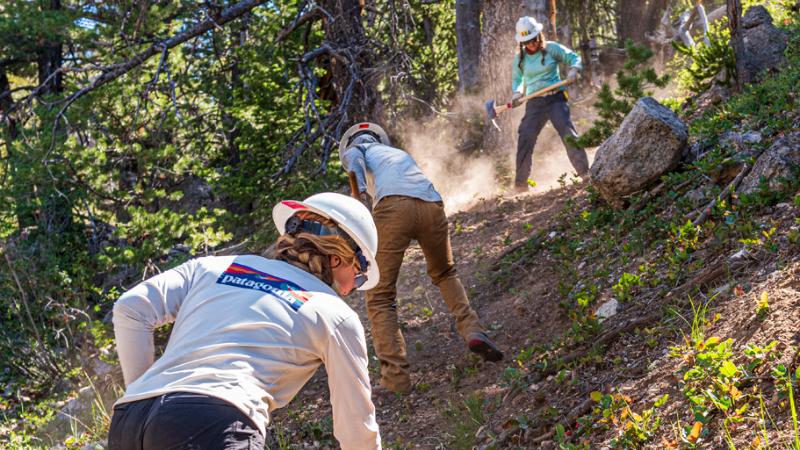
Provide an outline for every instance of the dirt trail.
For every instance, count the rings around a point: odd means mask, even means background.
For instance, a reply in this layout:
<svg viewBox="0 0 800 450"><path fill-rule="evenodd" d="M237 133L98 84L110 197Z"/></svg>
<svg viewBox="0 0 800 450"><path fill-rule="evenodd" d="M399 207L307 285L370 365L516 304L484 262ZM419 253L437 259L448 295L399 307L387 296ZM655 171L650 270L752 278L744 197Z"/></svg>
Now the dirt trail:
<svg viewBox="0 0 800 450"><path fill-rule="evenodd" d="M513 364L514 357L524 348L545 343L569 327L569 320L558 306L555 271L548 260L536 260L521 278L512 280L504 290L493 283L493 267L502 255L534 234L547 228L569 198L584 195L578 185L546 192L481 201L469 210L449 216L452 244L460 277L482 321L507 357L500 363L485 363L467 351L463 342L455 331L454 323L437 289L428 279L423 255L418 246L412 245L406 254L398 285L398 309L407 345L415 390L405 397L375 399L384 443L400 443L404 449L410 444L415 448L452 448L453 411L464 406L464 401L470 398L489 398L507 388L497 383L505 369ZM320 370L291 405L276 414L275 421L284 432L296 433L299 422L324 421L331 416L324 370ZM357 295L348 300L361 317L367 331L371 356L372 351L363 295ZM373 384L379 380L378 361L372 356L370 367ZM290 443L303 442L302 436L285 436ZM322 442L321 446L325 447L334 443Z"/></svg>

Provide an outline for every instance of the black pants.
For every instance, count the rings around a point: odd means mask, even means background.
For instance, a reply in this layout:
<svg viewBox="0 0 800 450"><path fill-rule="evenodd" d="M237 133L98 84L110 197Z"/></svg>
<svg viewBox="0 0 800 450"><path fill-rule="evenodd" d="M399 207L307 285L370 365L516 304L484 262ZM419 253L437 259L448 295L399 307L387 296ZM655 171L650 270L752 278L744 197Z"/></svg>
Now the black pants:
<svg viewBox="0 0 800 450"><path fill-rule="evenodd" d="M237 408L222 400L204 395L179 392L122 404L115 406L109 433L108 450L224 449L229 450L262 450L264 446L264 438L249 418Z"/></svg>
<svg viewBox="0 0 800 450"><path fill-rule="evenodd" d="M588 172L588 158L584 149L577 147L564 139L569 136L575 138L579 137L571 120L569 107L564 92L529 100L526 105L526 110L518 130L518 143L516 157L516 167L515 186L526 186L531 170L533 152L539 133L549 119L558 132L566 149L568 157L577 174L582 176Z"/></svg>

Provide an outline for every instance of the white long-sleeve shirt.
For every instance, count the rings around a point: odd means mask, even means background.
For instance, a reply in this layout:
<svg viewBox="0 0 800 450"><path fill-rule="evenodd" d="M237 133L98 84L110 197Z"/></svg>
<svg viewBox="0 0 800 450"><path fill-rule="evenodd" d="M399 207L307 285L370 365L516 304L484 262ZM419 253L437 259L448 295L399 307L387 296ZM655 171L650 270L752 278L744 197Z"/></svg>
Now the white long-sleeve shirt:
<svg viewBox="0 0 800 450"><path fill-rule="evenodd" d="M229 402L249 417L264 435L272 411L289 403L322 363L326 368L333 411L334 435L343 449L380 449L381 445L367 368L368 360L364 331L357 315L331 288L314 276L285 262L250 255L198 258L146 280L122 295L114 306L113 319L117 348L127 389L117 404L139 400L179 391L206 394ZM154 362L153 330L158 326L175 321L164 355Z"/></svg>

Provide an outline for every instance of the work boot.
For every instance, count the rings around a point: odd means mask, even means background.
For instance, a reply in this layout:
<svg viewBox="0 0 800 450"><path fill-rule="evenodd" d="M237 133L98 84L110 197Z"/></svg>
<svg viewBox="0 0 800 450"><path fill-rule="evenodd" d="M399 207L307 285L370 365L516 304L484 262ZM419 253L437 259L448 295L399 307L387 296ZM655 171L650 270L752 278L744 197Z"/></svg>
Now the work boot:
<svg viewBox="0 0 800 450"><path fill-rule="evenodd" d="M469 334L468 343L468 347L470 351L479 355L486 361L496 362L502 360L503 354L500 350L484 332L474 332Z"/></svg>
<svg viewBox="0 0 800 450"><path fill-rule="evenodd" d="M517 194L526 193L530 191L529 185L525 184L523 185L514 185L513 190L514 193Z"/></svg>

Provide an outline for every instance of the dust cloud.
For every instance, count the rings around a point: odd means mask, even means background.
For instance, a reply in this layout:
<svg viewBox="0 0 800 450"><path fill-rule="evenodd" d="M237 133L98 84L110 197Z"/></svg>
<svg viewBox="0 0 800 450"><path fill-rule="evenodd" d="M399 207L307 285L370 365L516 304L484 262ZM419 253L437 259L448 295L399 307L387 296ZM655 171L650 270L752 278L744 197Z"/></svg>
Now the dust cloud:
<svg viewBox="0 0 800 450"><path fill-rule="evenodd" d="M445 207L448 214L464 210L478 202L496 197L500 189L496 169L497 161L482 151L465 152L458 149L469 138L470 131L463 121L463 116L458 112L444 113L432 121L425 122L409 121L401 123L398 128L405 150L408 151L444 199ZM459 100L460 109L483 110L482 102L475 98Z"/></svg>
<svg viewBox="0 0 800 450"><path fill-rule="evenodd" d="M490 200L502 195L514 195L512 188L516 153L517 127L522 117L524 108L511 110L513 127L505 127L501 132L512 137L512 145L492 152L479 151L467 152L458 149L469 138L470 131L464 120L466 110L474 117L484 114L484 99L476 97L462 97L456 102L459 110L442 115L431 121L405 121L396 128L405 150L409 152L443 198L448 214L465 210L480 202ZM533 166L530 178L537 184L529 192L541 192L560 187L559 178L567 174L563 179L569 184L574 173L561 140L552 124L548 123L539 135L533 157ZM590 163L593 159L594 149L587 149Z"/></svg>

